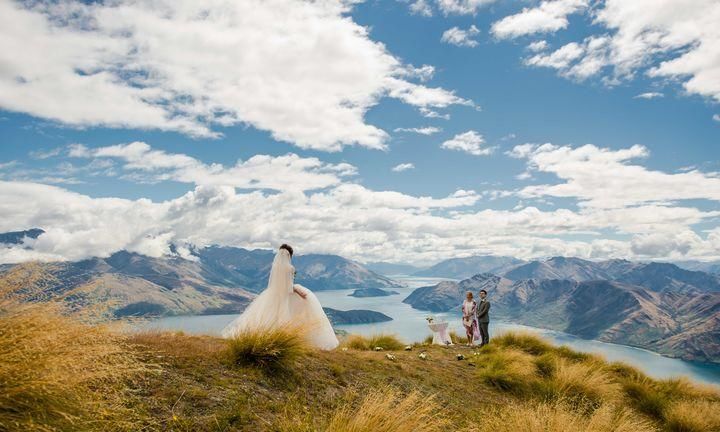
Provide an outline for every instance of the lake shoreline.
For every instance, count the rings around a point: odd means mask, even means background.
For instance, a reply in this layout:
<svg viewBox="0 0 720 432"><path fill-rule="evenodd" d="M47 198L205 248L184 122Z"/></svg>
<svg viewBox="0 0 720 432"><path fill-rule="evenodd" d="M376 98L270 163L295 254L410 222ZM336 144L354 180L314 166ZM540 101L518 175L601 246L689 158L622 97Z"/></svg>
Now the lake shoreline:
<svg viewBox="0 0 720 432"><path fill-rule="evenodd" d="M407 285L402 288L396 288L400 295L378 297L356 298L348 295L353 289L328 290L316 291L316 295L323 306L339 310L366 309L382 313L392 318L390 322L366 324L349 324L335 326L336 330L367 336L380 333L394 333L407 343L421 342L431 333L425 320L429 316L433 316L437 320L444 320L450 322L450 329L464 335L459 310L441 313L432 313L415 309L401 301L417 287L431 285L448 278L426 278L406 277L402 278L394 276ZM678 359L642 348L591 339L585 339L560 331L519 324L491 318L491 344L493 336L508 331L528 331L538 334L556 345L566 345L578 351L600 354L610 361L620 361L639 367L651 376L660 379L681 376L687 376L697 381L720 385L720 364ZM176 330L199 334L218 335L220 331L235 318L237 314L222 315L178 316L161 318L147 323L143 328L172 331Z"/></svg>

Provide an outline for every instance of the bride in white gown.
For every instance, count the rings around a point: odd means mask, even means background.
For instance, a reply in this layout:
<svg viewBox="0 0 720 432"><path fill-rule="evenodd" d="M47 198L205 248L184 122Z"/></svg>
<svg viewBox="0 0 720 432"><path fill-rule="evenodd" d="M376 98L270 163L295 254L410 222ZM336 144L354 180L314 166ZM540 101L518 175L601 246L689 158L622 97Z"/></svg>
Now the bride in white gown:
<svg viewBox="0 0 720 432"><path fill-rule="evenodd" d="M277 328L285 326L300 327L307 329L307 338L312 346L325 350L331 350L338 346L339 342L325 313L316 296L308 289L293 282L295 270L291 263L292 248L284 243L278 251L273 262L269 278L267 289L257 296L242 314L228 325L222 332L222 337L229 338L239 333L256 330L263 330Z"/></svg>

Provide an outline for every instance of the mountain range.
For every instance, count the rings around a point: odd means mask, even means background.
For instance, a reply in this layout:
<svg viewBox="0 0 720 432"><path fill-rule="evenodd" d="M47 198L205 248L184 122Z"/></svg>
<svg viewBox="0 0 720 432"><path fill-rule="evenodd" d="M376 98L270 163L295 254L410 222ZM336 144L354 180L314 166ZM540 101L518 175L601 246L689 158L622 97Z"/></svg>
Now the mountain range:
<svg viewBox="0 0 720 432"><path fill-rule="evenodd" d="M560 257L554 257L544 261L532 261L499 274L510 280L533 279L565 279L579 281L606 280L618 281L623 283L642 286L652 291L661 292L671 291L676 292L720 292L720 275L683 269L674 264L653 262L647 263L641 263L624 260L612 260L597 262L589 261L578 258Z"/></svg>
<svg viewBox="0 0 720 432"><path fill-rule="evenodd" d="M156 258L125 251L117 252L106 258L92 258L75 262L33 263L44 275L46 295L62 296L72 292L71 298L80 305L102 303L111 304L112 313L117 316L136 315L172 315L234 313L242 311L255 295L265 288L274 255L274 251L212 246L193 249L190 259L172 255ZM292 260L297 272L295 281L313 290L374 288L396 288L402 285L384 276L378 275L355 262L335 255L297 255ZM0 234L0 240L6 244L22 244L24 238L37 238L43 230L32 230ZM12 271L15 265L2 265L0 271Z"/></svg>
<svg viewBox="0 0 720 432"><path fill-rule="evenodd" d="M583 337L648 348L661 353L693 360L720 362L720 275L684 268L668 263L645 263L623 260L591 261L570 257L557 257L526 262L512 257L476 256L446 260L413 275L459 279L416 289L404 301L418 310L445 311L458 307L467 289L475 292L483 288L490 292L495 317L539 327L560 330ZM80 261L31 264L42 272L44 295L65 296L79 306L102 303L112 305L110 312L116 316L236 313L243 310L256 294L264 289L274 254L271 250L251 250L233 247L212 246L191 249L191 256L184 258L176 254L155 258L122 250L104 258L92 258ZM296 281L313 290L346 289L394 289L402 285L360 264L336 255L309 254L294 256L293 261L297 271ZM0 245L23 245L43 234L41 228L0 234ZM417 268L373 263L372 268L406 272ZM378 318L338 313L336 319L351 317L353 321ZM0 272L13 272L25 265L2 265Z"/></svg>
<svg viewBox="0 0 720 432"><path fill-rule="evenodd" d="M399 263L379 262L370 262L365 264L365 267L374 272L385 275L412 275L422 270L422 268L408 264Z"/></svg>
<svg viewBox="0 0 720 432"><path fill-rule="evenodd" d="M420 277L433 277L455 279L464 279L480 273L504 274L515 268L520 267L526 264L531 264L530 268L526 267L519 272L533 272L532 266L541 267L534 272L540 271L544 268L548 270L547 276L552 277L552 272L562 270L559 262L549 270L546 261L538 260L530 262L511 257L487 255L477 255L468 257L454 258L441 261L429 267L424 268L402 263L372 262L365 265L369 269L382 275L408 275ZM611 260L600 262L594 262L575 258L555 257L547 261L559 261L563 258L569 262L573 262L572 271L582 271L576 267L577 263L588 268L588 278L592 279L591 275L597 278L604 278L608 272L612 272L625 266L641 264L624 260ZM673 263L679 268L692 271L699 271L714 274L720 274L720 261L703 262L697 261L679 261ZM605 272L602 267L608 267Z"/></svg>
<svg viewBox="0 0 720 432"><path fill-rule="evenodd" d="M481 288L488 291L492 304L492 315L497 318L528 325L562 331L585 338L647 348L665 355L706 362L720 362L720 276L682 269L671 263L637 263L621 260L606 261L597 263L574 258L557 257L544 261L533 261L511 269L500 275L482 273L458 282L447 281L431 286L416 289L403 301L417 309L441 312L459 308L466 291L477 293Z"/></svg>
<svg viewBox="0 0 720 432"><path fill-rule="evenodd" d="M484 255L460 258L454 258L442 261L428 268L413 273L413 276L424 277L435 277L459 279L467 278L479 273L501 273L526 262L525 261L511 257Z"/></svg>

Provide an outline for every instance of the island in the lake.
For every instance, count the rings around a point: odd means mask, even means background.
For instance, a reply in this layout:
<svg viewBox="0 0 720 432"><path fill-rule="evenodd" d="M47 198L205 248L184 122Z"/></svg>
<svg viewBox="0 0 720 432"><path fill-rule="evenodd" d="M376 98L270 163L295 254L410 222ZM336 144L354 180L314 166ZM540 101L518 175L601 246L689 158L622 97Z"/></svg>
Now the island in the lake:
<svg viewBox="0 0 720 432"><path fill-rule="evenodd" d="M362 324L366 324L392 321L392 318L380 312L369 310L350 310L344 311L326 307L322 308L333 325Z"/></svg>
<svg viewBox="0 0 720 432"><path fill-rule="evenodd" d="M400 293L393 291L386 290L379 288L360 288L362 289L357 289L347 296L350 296L359 298L372 297L378 297L396 295Z"/></svg>

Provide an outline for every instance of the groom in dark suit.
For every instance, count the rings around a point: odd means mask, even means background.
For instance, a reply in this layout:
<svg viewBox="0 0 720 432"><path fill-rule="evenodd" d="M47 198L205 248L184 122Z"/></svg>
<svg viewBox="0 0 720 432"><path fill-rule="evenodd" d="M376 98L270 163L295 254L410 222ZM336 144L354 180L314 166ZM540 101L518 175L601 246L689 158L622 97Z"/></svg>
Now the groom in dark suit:
<svg viewBox="0 0 720 432"><path fill-rule="evenodd" d="M480 301L477 306L476 313L477 318L481 337L481 343L479 346L481 347L489 343L489 330L488 332L489 318L490 302L486 300L487 295L487 291L483 289L479 291L479 295Z"/></svg>

